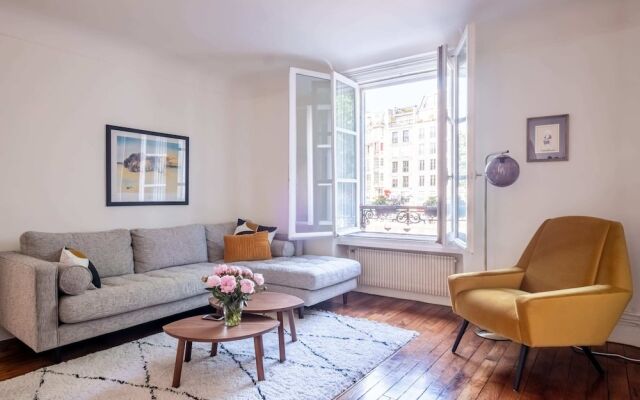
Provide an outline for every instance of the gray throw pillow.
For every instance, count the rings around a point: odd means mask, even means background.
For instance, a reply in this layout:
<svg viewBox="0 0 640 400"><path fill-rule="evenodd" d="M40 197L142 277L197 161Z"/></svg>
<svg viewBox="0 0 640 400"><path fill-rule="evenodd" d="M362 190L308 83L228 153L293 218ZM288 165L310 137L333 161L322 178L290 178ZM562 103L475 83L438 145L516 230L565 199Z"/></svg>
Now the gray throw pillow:
<svg viewBox="0 0 640 400"><path fill-rule="evenodd" d="M295 247L293 243L289 241L283 241L275 239L271 244L271 252L273 257L290 257L294 256L295 252Z"/></svg>
<svg viewBox="0 0 640 400"><path fill-rule="evenodd" d="M88 289L95 289L95 287L92 283L92 275L88 268L78 265L69 266L67 265L58 264L58 284L60 291L68 295L79 295L83 293Z"/></svg>

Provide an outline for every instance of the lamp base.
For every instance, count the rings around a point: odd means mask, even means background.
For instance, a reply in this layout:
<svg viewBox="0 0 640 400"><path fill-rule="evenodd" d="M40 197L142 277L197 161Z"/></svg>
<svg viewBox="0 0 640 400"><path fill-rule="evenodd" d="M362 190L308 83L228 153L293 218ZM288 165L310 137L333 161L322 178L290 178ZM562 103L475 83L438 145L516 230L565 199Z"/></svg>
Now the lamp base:
<svg viewBox="0 0 640 400"><path fill-rule="evenodd" d="M506 341L510 340L506 338L489 331L487 331L479 328L475 330L475 334L480 337L486 339L488 339L496 341Z"/></svg>

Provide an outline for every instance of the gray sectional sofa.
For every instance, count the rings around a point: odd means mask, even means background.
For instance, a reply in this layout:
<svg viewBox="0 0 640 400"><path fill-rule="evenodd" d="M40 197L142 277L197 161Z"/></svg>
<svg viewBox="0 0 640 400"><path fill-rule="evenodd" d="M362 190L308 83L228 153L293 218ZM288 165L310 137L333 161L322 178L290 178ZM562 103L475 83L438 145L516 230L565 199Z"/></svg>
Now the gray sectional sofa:
<svg viewBox="0 0 640 400"><path fill-rule="evenodd" d="M0 325L37 352L43 351L207 305L209 293L204 290L200 277L212 273L213 265L223 262L224 235L233 234L235 223L196 225L157 229L114 230L101 232L75 233L54 233L26 232L20 237L21 251L0 253ZM331 257L304 255L295 257L292 243L274 239L272 246L273 259L269 260L238 263L264 275L269 290L293 294L303 299L306 307L347 292L356 288L356 279L362 269L355 260ZM75 247L87 254L100 274L102 287L74 296L64 295L58 291L58 260L63 246Z"/></svg>

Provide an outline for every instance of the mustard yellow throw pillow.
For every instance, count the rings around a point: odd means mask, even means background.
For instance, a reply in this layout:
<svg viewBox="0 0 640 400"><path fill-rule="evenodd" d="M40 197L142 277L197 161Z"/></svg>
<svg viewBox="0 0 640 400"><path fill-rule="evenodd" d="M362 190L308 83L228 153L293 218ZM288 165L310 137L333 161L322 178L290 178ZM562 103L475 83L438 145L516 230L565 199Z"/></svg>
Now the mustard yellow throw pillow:
<svg viewBox="0 0 640 400"><path fill-rule="evenodd" d="M224 235L224 262L247 261L264 260L272 258L269 240L267 230L253 234L235 235Z"/></svg>

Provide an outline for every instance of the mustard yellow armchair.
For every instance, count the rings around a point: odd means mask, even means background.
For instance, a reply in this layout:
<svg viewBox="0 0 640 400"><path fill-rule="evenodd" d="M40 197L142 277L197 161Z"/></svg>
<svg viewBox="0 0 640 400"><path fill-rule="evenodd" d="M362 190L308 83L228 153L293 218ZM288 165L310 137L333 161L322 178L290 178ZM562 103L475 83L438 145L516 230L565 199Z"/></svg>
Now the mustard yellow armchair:
<svg viewBox="0 0 640 400"><path fill-rule="evenodd" d="M450 296L454 312L462 317L463 321L452 349L455 352L469 322L521 344L520 356L514 381L514 389L518 390L529 347L579 346L597 370L602 374L602 369L589 347L605 343L632 296L632 285L629 262L623 228L620 223L591 217L575 217L571 216L546 220L538 229L515 267L485 272L456 274L449 277Z"/></svg>

